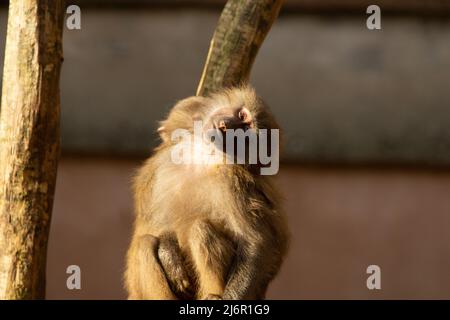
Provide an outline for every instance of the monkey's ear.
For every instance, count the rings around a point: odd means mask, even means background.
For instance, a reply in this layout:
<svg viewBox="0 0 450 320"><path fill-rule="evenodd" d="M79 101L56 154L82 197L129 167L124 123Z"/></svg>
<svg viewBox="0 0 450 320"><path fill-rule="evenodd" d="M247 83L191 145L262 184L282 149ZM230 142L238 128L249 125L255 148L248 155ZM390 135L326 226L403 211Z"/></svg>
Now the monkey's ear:
<svg viewBox="0 0 450 320"><path fill-rule="evenodd" d="M169 137L168 136L166 128L163 122L162 123L161 121L160 126L157 130L158 133L163 141L163 142L167 142Z"/></svg>

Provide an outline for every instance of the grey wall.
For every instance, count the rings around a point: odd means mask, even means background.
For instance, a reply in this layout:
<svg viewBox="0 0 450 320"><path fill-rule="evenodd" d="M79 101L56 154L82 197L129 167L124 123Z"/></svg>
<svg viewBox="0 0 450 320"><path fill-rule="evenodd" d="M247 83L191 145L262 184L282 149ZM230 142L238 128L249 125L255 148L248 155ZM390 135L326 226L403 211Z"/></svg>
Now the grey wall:
<svg viewBox="0 0 450 320"><path fill-rule="evenodd" d="M365 26L365 14L348 16L285 15L278 20L262 48L255 64L252 76L252 83L271 106L284 128L287 141L286 159L295 161L349 163L450 164L450 90L450 19L443 18L397 17L383 17L381 31L368 31ZM220 11L190 10L106 10L82 9L82 30L66 30L64 35L65 59L62 76L62 137L64 152L139 154L147 154L158 138L153 134L157 123L177 100L194 93L206 55L209 43ZM3 54L6 13L3 7L0 13L0 55Z"/></svg>

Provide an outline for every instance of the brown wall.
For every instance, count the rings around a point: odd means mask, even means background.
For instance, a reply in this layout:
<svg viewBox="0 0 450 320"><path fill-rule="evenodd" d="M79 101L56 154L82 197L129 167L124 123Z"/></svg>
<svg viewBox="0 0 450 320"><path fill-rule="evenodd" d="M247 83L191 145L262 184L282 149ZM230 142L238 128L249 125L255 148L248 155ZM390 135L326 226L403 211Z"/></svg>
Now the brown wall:
<svg viewBox="0 0 450 320"><path fill-rule="evenodd" d="M279 175L279 184L286 198L285 203L293 236L290 252L281 272L270 288L268 297L275 299L299 299L322 298L331 299L370 298L408 299L417 298L450 298L450 172L435 172L408 170L374 169L307 168L299 166L284 166ZM64 158L60 165L48 259L48 299L124 299L125 294L121 284L124 257L129 240L132 221L132 207L129 186L130 179L140 160L110 160L90 158ZM80 265L82 272L82 290L70 292L66 287L66 267L72 264ZM366 287L366 267L372 264L380 265L382 274L382 290L370 292Z"/></svg>

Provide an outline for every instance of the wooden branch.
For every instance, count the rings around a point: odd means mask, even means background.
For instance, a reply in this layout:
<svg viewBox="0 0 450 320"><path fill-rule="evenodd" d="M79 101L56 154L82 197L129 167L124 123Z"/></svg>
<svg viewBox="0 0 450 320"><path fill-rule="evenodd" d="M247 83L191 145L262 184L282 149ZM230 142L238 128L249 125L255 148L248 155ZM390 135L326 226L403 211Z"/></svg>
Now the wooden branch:
<svg viewBox="0 0 450 320"><path fill-rule="evenodd" d="M3 81L0 122L0 299L43 299L45 295L45 277L47 244L53 200L60 144L59 123L60 104L59 89L59 78L62 59L62 30L64 15L63 0L10 0Z"/></svg>
<svg viewBox="0 0 450 320"><path fill-rule="evenodd" d="M227 87L244 83L248 81L252 65L258 51L277 16L284 0L229 0L223 10L211 42L206 62L197 91L197 95L206 95L223 87Z"/></svg>

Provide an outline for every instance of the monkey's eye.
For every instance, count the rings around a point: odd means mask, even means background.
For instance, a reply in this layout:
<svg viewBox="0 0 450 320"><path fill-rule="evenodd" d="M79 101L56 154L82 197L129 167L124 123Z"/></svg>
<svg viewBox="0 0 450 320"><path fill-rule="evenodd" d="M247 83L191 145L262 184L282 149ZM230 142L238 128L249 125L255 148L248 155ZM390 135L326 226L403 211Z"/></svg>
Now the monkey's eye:
<svg viewBox="0 0 450 320"><path fill-rule="evenodd" d="M244 122L247 122L248 121L250 117L247 109L243 108L239 111L238 115L239 119Z"/></svg>

